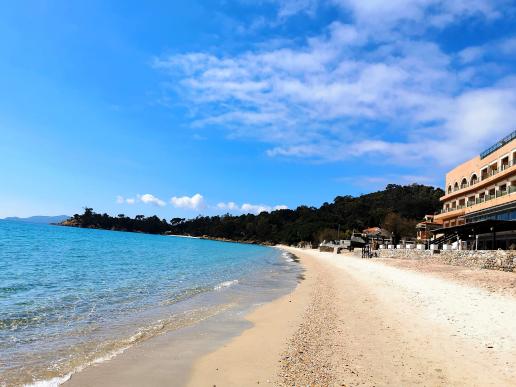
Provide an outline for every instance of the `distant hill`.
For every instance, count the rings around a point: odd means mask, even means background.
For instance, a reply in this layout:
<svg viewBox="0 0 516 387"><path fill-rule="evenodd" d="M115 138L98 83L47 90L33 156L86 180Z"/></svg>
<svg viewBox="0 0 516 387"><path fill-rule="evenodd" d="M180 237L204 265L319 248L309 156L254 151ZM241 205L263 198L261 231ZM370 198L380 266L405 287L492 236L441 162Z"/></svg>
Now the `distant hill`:
<svg viewBox="0 0 516 387"><path fill-rule="evenodd" d="M57 216L33 216L25 218L15 217L10 217L4 218L4 220L15 221L26 222L30 223L47 224L60 223L70 218L70 216L64 215L59 215Z"/></svg>
<svg viewBox="0 0 516 387"><path fill-rule="evenodd" d="M147 217L139 215L132 219L122 214L114 217L104 214L95 213L92 208L86 208L83 215L76 214L62 225L67 226L162 234L166 233L256 243L279 243L292 244L302 241L312 241L316 242L342 238L349 238L354 230L360 231L368 227L379 226L391 232L395 239L402 237L415 237L415 224L427 214L433 214L441 208L439 198L445 194L441 189L417 184L404 186L389 184L384 190L356 197L348 196L338 196L330 203L324 203L319 207L300 206L293 210L287 209L277 210L270 213L266 212L256 215L251 214L212 216L199 216L193 219L173 218L169 222L156 216Z"/></svg>

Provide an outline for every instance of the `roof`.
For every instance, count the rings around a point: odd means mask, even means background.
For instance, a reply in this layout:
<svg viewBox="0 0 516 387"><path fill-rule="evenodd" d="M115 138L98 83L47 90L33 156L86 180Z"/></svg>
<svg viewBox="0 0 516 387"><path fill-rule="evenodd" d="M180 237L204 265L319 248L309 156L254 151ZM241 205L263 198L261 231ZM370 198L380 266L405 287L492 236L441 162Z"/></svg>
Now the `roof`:
<svg viewBox="0 0 516 387"><path fill-rule="evenodd" d="M499 149L503 146L516 138L516 131L514 131L508 135L486 150L481 153L480 155L480 159L483 159L494 152Z"/></svg>
<svg viewBox="0 0 516 387"><path fill-rule="evenodd" d="M416 229L417 227L428 226L435 226L437 227L442 226L442 223L433 222L429 221L422 221L418 223L417 222Z"/></svg>
<svg viewBox="0 0 516 387"><path fill-rule="evenodd" d="M362 244L365 244L365 240L362 238L358 236L351 236L351 242Z"/></svg>
<svg viewBox="0 0 516 387"><path fill-rule="evenodd" d="M391 235L392 234L388 231L379 227L371 227L366 229L365 230L364 228L363 233L369 236L379 236L390 237Z"/></svg>

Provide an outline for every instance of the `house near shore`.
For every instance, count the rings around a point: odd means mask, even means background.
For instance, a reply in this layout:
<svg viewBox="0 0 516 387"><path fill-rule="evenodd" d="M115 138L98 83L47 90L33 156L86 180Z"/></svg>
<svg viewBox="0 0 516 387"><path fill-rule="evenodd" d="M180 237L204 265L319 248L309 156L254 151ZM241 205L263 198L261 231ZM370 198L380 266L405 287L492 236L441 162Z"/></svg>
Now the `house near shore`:
<svg viewBox="0 0 516 387"><path fill-rule="evenodd" d="M445 195L440 198L442 205L442 210L433 217L433 223L441 224L440 228L432 230L433 236L441 236L434 241L441 244L454 240L465 244L467 248L484 249L506 249L516 247L516 130L474 158L459 165L446 174Z"/></svg>
<svg viewBox="0 0 516 387"><path fill-rule="evenodd" d="M390 243L392 239L392 235L389 231L384 229L380 227L370 227L361 231L371 245L374 250L375 250L381 245L386 243Z"/></svg>
<svg viewBox="0 0 516 387"><path fill-rule="evenodd" d="M387 230L380 227L370 227L363 230L362 233L369 240L375 240L382 241L389 240L392 238L392 234Z"/></svg>
<svg viewBox="0 0 516 387"><path fill-rule="evenodd" d="M417 240L420 241L425 242L431 239L435 230L442 228L443 224L434 220L434 215L426 215L423 221L419 222L416 226Z"/></svg>

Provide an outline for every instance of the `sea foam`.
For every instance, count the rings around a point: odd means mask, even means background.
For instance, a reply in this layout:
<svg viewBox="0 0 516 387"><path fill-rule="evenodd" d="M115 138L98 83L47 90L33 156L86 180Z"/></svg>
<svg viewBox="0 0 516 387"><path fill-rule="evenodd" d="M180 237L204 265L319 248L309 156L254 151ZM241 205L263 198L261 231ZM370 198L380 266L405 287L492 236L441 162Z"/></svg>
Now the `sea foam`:
<svg viewBox="0 0 516 387"><path fill-rule="evenodd" d="M220 283L214 287L214 290L219 291L232 286L239 283L239 281L235 279L236 280L225 281Z"/></svg>

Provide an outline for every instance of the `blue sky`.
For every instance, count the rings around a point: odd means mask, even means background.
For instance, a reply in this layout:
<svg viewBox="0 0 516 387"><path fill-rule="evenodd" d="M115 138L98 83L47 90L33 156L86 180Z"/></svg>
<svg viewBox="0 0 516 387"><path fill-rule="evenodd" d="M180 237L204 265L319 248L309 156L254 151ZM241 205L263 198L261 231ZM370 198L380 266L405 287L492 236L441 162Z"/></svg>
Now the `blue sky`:
<svg viewBox="0 0 516 387"><path fill-rule="evenodd" d="M418 183L441 185L446 171L516 128L516 7L514 1L462 0L264 0L188 1L169 2L41 1L7 2L0 13L0 163L1 167L0 216L77 213L86 205L100 212L192 217L201 214L257 212L281 206L318 205L339 195L356 195L383 188L388 183Z"/></svg>

